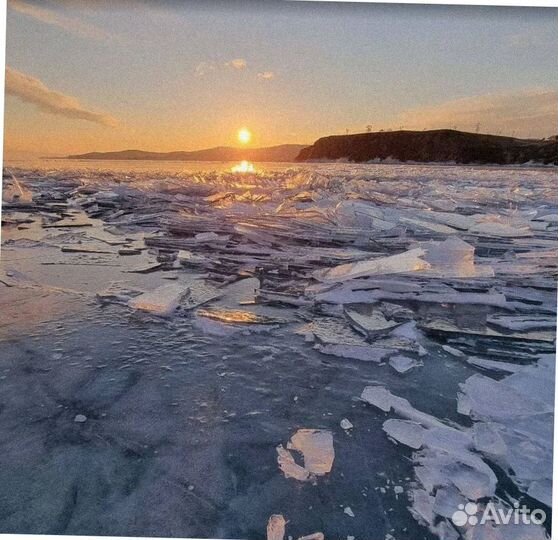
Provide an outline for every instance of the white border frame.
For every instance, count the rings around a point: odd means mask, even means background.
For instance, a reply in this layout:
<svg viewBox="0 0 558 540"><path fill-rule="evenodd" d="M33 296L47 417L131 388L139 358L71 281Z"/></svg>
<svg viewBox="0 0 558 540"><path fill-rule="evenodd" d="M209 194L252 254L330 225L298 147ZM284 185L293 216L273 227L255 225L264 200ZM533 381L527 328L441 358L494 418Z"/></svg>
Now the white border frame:
<svg viewBox="0 0 558 540"><path fill-rule="evenodd" d="M480 5L526 7L541 7L554 8L558 7L558 0L532 0L528 2L524 0L494 0L487 2L480 0L421 0L385 0L381 1L375 0L350 0L354 3L412 4L435 5L454 5L473 6ZM6 45L7 0L0 0L0 116L0 161L3 165L3 154L4 112ZM132 540L145 540L150 537L83 536L66 535L62 536L46 535L12 534L0 533L0 539L35 540L111 540L126 538ZM558 482L554 480L558 478L558 459L556 459L556 450L558 446L558 426L556 413L554 419L554 430L553 491L553 501L558 501ZM556 537L558 533L558 512L553 512L551 525ZM349 0L290 0L295 1L349 2ZM555 412L558 401L558 387L555 380ZM0 190L3 179L0 175ZM1 216L1 203L0 205L0 220ZM202 540L200 539L188 539L192 540Z"/></svg>

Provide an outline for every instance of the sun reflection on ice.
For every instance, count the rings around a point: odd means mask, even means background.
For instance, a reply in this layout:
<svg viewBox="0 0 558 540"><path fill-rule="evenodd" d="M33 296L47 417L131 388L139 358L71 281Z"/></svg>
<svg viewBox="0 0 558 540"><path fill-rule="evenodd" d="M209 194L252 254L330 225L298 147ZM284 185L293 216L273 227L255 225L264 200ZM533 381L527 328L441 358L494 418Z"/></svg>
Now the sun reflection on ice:
<svg viewBox="0 0 558 540"><path fill-rule="evenodd" d="M236 165L231 168L232 173L253 173L255 172L255 168L253 164L247 161L243 160L241 163Z"/></svg>

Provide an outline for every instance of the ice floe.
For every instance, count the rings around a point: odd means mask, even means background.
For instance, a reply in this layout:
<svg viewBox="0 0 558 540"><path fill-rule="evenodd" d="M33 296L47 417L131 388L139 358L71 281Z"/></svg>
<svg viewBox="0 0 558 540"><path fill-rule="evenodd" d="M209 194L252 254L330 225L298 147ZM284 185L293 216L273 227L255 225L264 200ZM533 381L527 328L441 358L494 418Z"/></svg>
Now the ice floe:
<svg viewBox="0 0 558 540"><path fill-rule="evenodd" d="M128 304L130 308L151 313L155 315L163 316L172 314L178 307L181 301L188 293L188 288L180 284L170 284L161 286L151 291L142 294L130 300Z"/></svg>
<svg viewBox="0 0 558 540"><path fill-rule="evenodd" d="M328 474L331 470L333 465L335 454L333 444L333 438L332 433L326 430L310 429L300 429L293 435L285 448L281 445L277 446L278 462L279 466L285 477L302 481L315 480L316 477ZM303 465L296 463L294 456L295 453L302 455Z"/></svg>

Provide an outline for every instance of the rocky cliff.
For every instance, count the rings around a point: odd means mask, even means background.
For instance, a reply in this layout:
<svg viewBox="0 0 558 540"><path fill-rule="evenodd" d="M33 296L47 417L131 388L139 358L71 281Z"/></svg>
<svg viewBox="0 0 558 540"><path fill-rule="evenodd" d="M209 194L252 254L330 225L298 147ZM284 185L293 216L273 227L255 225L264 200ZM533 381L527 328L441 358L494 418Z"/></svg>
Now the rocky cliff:
<svg viewBox="0 0 558 540"><path fill-rule="evenodd" d="M430 162L444 162L492 164L519 164L529 162L558 164L558 142L555 137L543 140L520 139L509 137L471 133L445 129L444 130L379 132L325 137L317 140L312 146L302 149L297 157L297 161L326 160L335 160L344 159L354 162L362 162L391 159L401 161Z"/></svg>

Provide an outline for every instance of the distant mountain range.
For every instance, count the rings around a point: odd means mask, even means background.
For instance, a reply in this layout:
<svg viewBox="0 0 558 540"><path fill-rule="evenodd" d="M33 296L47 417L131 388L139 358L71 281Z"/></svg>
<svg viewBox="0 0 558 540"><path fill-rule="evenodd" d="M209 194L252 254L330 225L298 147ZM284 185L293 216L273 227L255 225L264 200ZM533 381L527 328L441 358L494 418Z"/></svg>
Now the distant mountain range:
<svg viewBox="0 0 558 540"><path fill-rule="evenodd" d="M302 149L297 157L297 161L344 160L355 162L366 162L376 160L389 160L423 162L453 162L465 164L519 164L529 162L548 164L558 164L558 143L557 136L542 140L520 139L509 137L462 132L456 130L442 129L444 130L379 132L348 135L330 136L318 139L313 145Z"/></svg>
<svg viewBox="0 0 558 540"><path fill-rule="evenodd" d="M194 151L156 152L137 150L127 150L112 152L94 152L83 154L67 156L67 159L108 160L157 160L180 161L239 161L244 160L258 162L293 162L299 154L307 145L291 144L282 145L263 148L250 148L218 147Z"/></svg>
<svg viewBox="0 0 558 540"><path fill-rule="evenodd" d="M350 135L337 135L320 138L312 145L290 144L261 148L218 147L194 151L156 152L137 150L128 150L113 152L96 152L67 156L67 159L96 160L146 160L235 162L243 160L255 162L292 162L342 160L357 162L392 160L404 162L453 162L461 164L518 164L530 162L545 164L558 164L558 137L541 140L527 139L465 132L447 129L424 131L398 131L365 133Z"/></svg>

